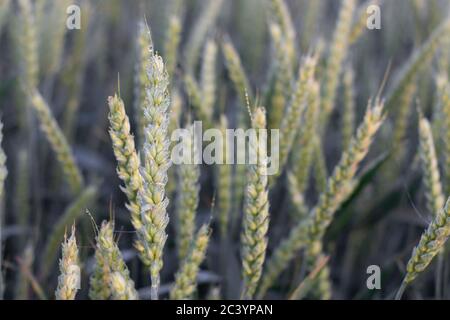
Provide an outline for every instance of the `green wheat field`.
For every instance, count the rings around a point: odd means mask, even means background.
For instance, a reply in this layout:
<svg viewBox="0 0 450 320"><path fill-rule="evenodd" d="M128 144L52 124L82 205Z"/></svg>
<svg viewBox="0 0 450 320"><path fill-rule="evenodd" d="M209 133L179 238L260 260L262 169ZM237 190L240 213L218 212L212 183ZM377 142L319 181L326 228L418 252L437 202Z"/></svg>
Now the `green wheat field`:
<svg viewBox="0 0 450 320"><path fill-rule="evenodd" d="M450 198L450 0L72 0L0 0L0 298L33 300L282 299L450 299ZM256 129L255 143L245 146L258 154L256 163L172 163L172 134L181 128L193 129L195 120L223 135L229 129ZM279 171L269 175L269 154L273 157L273 146L277 146ZM206 145L187 138L182 145L200 151ZM227 157L232 151L222 146L215 151ZM378 17L379 27L369 26ZM261 134L269 128L269 138Z"/></svg>

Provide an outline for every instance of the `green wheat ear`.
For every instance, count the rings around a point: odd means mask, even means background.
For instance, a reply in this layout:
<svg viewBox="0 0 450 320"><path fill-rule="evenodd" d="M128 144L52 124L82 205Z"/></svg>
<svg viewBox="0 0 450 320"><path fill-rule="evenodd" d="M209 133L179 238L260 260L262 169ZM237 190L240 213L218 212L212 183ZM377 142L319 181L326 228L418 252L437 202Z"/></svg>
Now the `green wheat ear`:
<svg viewBox="0 0 450 320"><path fill-rule="evenodd" d="M146 89L146 95L143 108L146 126L144 130L143 159L140 170L143 181L143 187L139 189L138 196L141 206L141 213L142 227L137 230L140 239L136 247L144 258L150 269L152 293L152 299L158 299L158 292L160 284L160 271L163 265L163 250L167 237L166 229L169 219L167 212L167 208L169 201L166 195L167 172L170 166L169 151L170 142L168 136L170 96L168 88L169 84L168 74L165 69L163 59L152 50L150 54L147 72L149 83Z"/></svg>
<svg viewBox="0 0 450 320"><path fill-rule="evenodd" d="M450 198L448 198L445 205L436 215L428 227L423 233L417 246L413 250L411 257L408 262L406 269L406 274L399 290L395 299L400 299L407 285L414 281L417 276L426 269L433 259L441 250L444 246L450 234Z"/></svg>
<svg viewBox="0 0 450 320"><path fill-rule="evenodd" d="M30 94L30 101L39 119L41 128L44 133L62 168L67 181L73 193L78 194L84 185L84 181L80 170L76 162L67 140L53 115L48 105L41 95L37 90L33 90Z"/></svg>
<svg viewBox="0 0 450 320"><path fill-rule="evenodd" d="M261 275L267 247L267 232L269 225L269 207L267 167L268 163L267 154L267 136L264 136L263 132L258 131L255 143L249 146L251 152L255 153L256 159L256 164L250 164L248 170L247 187L246 191L243 224L243 229L241 234L242 260L242 272L244 283L242 294L242 298L247 299L252 299L260 279ZM266 117L264 108L256 108L252 120L253 128L257 130L266 130Z"/></svg>
<svg viewBox="0 0 450 320"><path fill-rule="evenodd" d="M114 223L104 221L101 226L96 239L97 240L95 256L96 262L94 271L90 279L90 288L89 295L91 299L98 300L103 300L111 298L115 300L135 300L139 298L133 282L130 277L128 269L123 259L120 251L114 239Z"/></svg>
<svg viewBox="0 0 450 320"><path fill-rule="evenodd" d="M366 113L363 121L352 140L349 147L343 154L340 161L334 170L332 175L328 180L326 188L320 196L317 204L312 210L308 218L298 223L290 232L286 239L282 241L267 263L266 272L261 282L258 293L258 298L262 298L279 275L286 267L289 262L300 248L306 247L311 260L320 253L322 239L327 228L333 220L336 211L351 192L354 186L353 179L359 164L363 159L367 153L375 135L385 118L384 111L384 103L376 99L373 104L369 101Z"/></svg>
<svg viewBox="0 0 450 320"><path fill-rule="evenodd" d="M195 236L195 231L196 213L199 200L199 196L200 186L199 182L200 174L200 165L194 164L195 154L198 152L197 147L193 138L194 133L193 126L188 126L189 134L183 137L183 150L188 150L192 153L189 162L181 164L176 167L178 178L178 194L176 206L177 220L177 232L178 255L180 261L183 261L188 254L190 245Z"/></svg>
<svg viewBox="0 0 450 320"><path fill-rule="evenodd" d="M194 240L193 240L188 254L184 260L179 270L175 276L175 283L170 292L170 299L180 300L193 298L192 296L196 288L198 274L200 266L204 259L210 236L210 230L208 225L203 225L198 232Z"/></svg>
<svg viewBox="0 0 450 320"><path fill-rule="evenodd" d="M57 289L55 293L57 300L74 300L77 292L80 288L80 269L78 253L78 249L75 236L75 227L72 227L72 233L68 239L66 234L64 241L62 245L62 257L59 264L60 274L58 278L58 285Z"/></svg>

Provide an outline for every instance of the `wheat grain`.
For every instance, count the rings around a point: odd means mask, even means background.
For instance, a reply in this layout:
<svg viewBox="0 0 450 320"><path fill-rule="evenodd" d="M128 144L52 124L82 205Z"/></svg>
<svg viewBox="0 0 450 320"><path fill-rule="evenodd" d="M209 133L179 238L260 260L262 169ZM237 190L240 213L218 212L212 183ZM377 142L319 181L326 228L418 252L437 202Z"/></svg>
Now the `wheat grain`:
<svg viewBox="0 0 450 320"><path fill-rule="evenodd" d="M62 247L62 257L59 264L60 274L58 278L58 285L57 289L55 293L57 300L74 300L77 292L80 288L80 270L78 253L78 249L75 236L75 227L72 227L72 233L68 239L66 235Z"/></svg>

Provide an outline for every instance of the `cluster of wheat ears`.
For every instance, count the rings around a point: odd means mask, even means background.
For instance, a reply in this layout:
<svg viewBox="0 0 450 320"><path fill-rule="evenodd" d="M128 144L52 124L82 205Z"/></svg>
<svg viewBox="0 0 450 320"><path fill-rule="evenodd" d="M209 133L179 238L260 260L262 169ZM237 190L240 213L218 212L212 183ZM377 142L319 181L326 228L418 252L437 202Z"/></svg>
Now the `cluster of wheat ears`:
<svg viewBox="0 0 450 320"><path fill-rule="evenodd" d="M351 47L366 35L367 6L372 5L384 6L381 0L340 0L332 34L327 41L307 39L314 31L314 20L320 10L319 1L308 1L308 17L301 37L285 0L263 0L271 46L265 86L255 90L230 36L211 34L226 0L205 1L185 42L182 37L185 10L183 1L174 1L166 24L164 44L160 55L151 37L152 19L142 17L134 29L136 50L134 57L132 103L126 105L120 88L105 100L108 106L109 145L114 153L117 173L125 201L110 200L109 220L98 221L95 204L101 193L101 182L88 177L80 165L73 144L83 85L82 76L86 68L87 32L95 7L91 2L81 0L82 26L71 39L71 53L65 61L59 58L65 50L65 10L70 1L0 0L0 28L8 26L11 50L16 50L18 89L23 107L16 110L21 141L31 141L13 155L15 172L8 175L9 154L0 149L0 195L8 199L8 183L14 186L15 224L30 229L34 209L29 200L30 166L37 148L34 126L38 125L58 165L51 182L65 187L64 196L72 199L39 246L39 257L35 260L37 239L23 239L14 245L20 250L16 261L4 261L0 245L0 292L14 292L11 297L24 298L32 296L44 299L54 290L55 298L68 300L78 298L132 300L142 298L161 299L227 298L262 299L269 297L330 299L334 294L326 235L336 218L336 213L359 194L372 178L372 194L381 193L383 181L401 173L396 165L409 153L405 141L413 113L417 119L413 124L418 136L418 153L411 165L420 167L427 210L431 219L405 264L403 280L398 277L396 298L400 299L408 286L437 258L438 264L445 260L445 244L450 232L450 173L450 85L448 77L450 53L450 17L443 15L398 71L385 63L385 78L373 79L379 89L367 100L364 114L358 125L357 102L355 88L358 75L351 61ZM204 127L224 130L231 127L280 130L279 155L280 169L277 175L267 175L268 144L260 134L257 145L250 145L258 155L256 164L240 165L220 164L209 167L193 164L170 165L170 134L178 127L190 128L194 120L201 120ZM337 104L341 115L339 125L342 154L329 174L325 150L327 132ZM204 268L213 239L218 239L214 248L225 265L228 256L239 252L240 275L224 269L217 279ZM420 76L435 60L439 71L430 76L435 90L431 121L424 115L429 113L418 98ZM55 75L61 78L65 107L61 122L50 105ZM133 236L133 249L124 251L119 248L117 230L130 229ZM163 276L169 242L175 249L176 272ZM61 248L56 290L43 286L45 279L50 279ZM225 97L230 90L237 99L232 117L225 110ZM200 207L202 189L212 185L214 190L208 206ZM217 66L223 57L224 75L231 86L219 86ZM231 283L238 287L225 290L220 279L230 276L239 279ZM113 212L122 206L128 211L127 219L119 219ZM288 210L287 223L280 223L279 209ZM235 233L239 234L237 251L229 247ZM359 169L371 149L375 159ZM80 253L87 247L96 249L93 258ZM209 285L202 292L198 286L200 278ZM130 252L139 256L130 269ZM291 280L288 287L277 282L287 277ZM9 226L0 224L0 239ZM437 287L442 286L442 279L437 271ZM194 146L192 139L185 139L188 148ZM373 142L379 130L379 146ZM395 70L397 76L385 86ZM95 238L86 236L93 228ZM413 1L417 7L423 1ZM14 11L14 19L7 18Z"/></svg>

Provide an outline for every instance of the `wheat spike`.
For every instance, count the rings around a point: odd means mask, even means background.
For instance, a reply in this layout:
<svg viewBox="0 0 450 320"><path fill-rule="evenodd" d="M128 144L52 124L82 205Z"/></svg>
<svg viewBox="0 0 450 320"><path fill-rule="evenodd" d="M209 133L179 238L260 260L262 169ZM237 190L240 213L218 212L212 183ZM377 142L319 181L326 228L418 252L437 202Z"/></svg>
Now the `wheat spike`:
<svg viewBox="0 0 450 320"><path fill-rule="evenodd" d="M139 191L138 196L141 203L141 218L143 226L138 231L141 240L136 247L146 258L149 263L152 285L152 299L157 299L160 282L159 274L163 264L162 257L163 250L167 235L165 230L169 220L167 212L168 199L165 194L165 188L167 181L167 172L170 165L168 132L169 119L168 110L170 103L170 97L168 89L169 81L162 58L151 50L147 72L149 85L146 89L146 96L144 106L144 114L146 126L144 131L143 162L140 170L144 185Z"/></svg>
<svg viewBox="0 0 450 320"><path fill-rule="evenodd" d="M123 259L120 251L114 239L114 223L104 221L103 222L96 238L96 248L95 255L96 263L94 271L90 279L90 288L89 295L91 299L98 300L105 300L111 298L115 300L136 300L138 296L134 286L133 280L131 280L128 269Z"/></svg>
<svg viewBox="0 0 450 320"><path fill-rule="evenodd" d="M193 163L195 155L198 151L193 138L194 132L193 126L189 126L189 134L183 138L183 150L187 150L190 153L189 162L181 164L177 167L178 179L177 214L177 222L178 232L177 236L178 250L178 256L180 261L183 261L188 254L190 245L195 236L195 225L197 206L198 208L200 186L199 183L200 173L200 169L199 165Z"/></svg>
<svg viewBox="0 0 450 320"><path fill-rule="evenodd" d="M328 180L327 187L321 195L316 206L306 220L299 222L290 232L288 236L277 248L268 262L265 274L259 289L259 297L263 296L281 272L299 249L306 246L310 257L316 257L320 252L322 238L327 228L333 219L334 213L350 193L354 186L353 179L359 164L363 159L367 153L371 144L373 137L378 130L384 119L383 110L384 104L377 99L373 105L370 100L363 122L358 129L356 135L352 140L349 149L344 152L339 163L335 168L332 175Z"/></svg>
<svg viewBox="0 0 450 320"><path fill-rule="evenodd" d="M425 193L427 201L427 207L430 213L437 213L444 206L444 197L440 180L440 176L433 138L430 125L427 119L426 120L421 113L419 116L419 140L420 142L419 153L421 161L423 176L423 182L425 186Z"/></svg>
<svg viewBox="0 0 450 320"><path fill-rule="evenodd" d="M244 285L241 297L247 299L251 299L255 292L261 276L267 245L267 232L269 224L269 208L267 167L268 163L267 154L267 137L260 131L254 145L252 143L249 147L256 157L256 164L250 164L248 168L248 174L243 223L243 229L241 234L242 266L242 272ZM266 130L266 121L265 110L262 108L256 108L252 120L254 129L260 130Z"/></svg>
<svg viewBox="0 0 450 320"><path fill-rule="evenodd" d="M354 73L352 67L348 67L344 69L343 80L343 102L342 127L342 146L343 150L347 149L349 145L354 132L355 112L355 105L354 82Z"/></svg>
<svg viewBox="0 0 450 320"><path fill-rule="evenodd" d="M75 236L75 227L72 227L72 232L70 238L65 237L64 241L62 245L62 257L59 264L60 274L58 278L58 285L57 289L55 293L57 300L74 300L77 292L80 288L80 270L78 253L78 249Z"/></svg>
<svg viewBox="0 0 450 320"><path fill-rule="evenodd" d="M179 270L175 276L175 283L170 292L170 299L178 300L191 299L196 287L198 273L200 266L204 259L210 236L209 225L203 225L198 232L192 244L189 252Z"/></svg>
<svg viewBox="0 0 450 320"><path fill-rule="evenodd" d="M336 92L340 73L342 67L342 63L346 56L348 48L350 32L355 4L355 0L342 0L337 24L333 36L324 77L325 84L324 93L322 101L322 125L324 126L328 120L328 116L332 111L334 107Z"/></svg>
<svg viewBox="0 0 450 320"><path fill-rule="evenodd" d="M225 141L223 141L223 145L219 152L221 153L218 157L219 159L222 158L224 163L217 165L216 169L217 187L216 186L218 197L217 201L218 214L218 218L220 226L220 234L223 239L228 236L231 206L232 202L232 166L226 163L227 156L229 151L226 147ZM220 121L220 129L224 137L226 137L226 130L228 127L228 122L226 116L222 114Z"/></svg>
<svg viewBox="0 0 450 320"><path fill-rule="evenodd" d="M81 190L84 184L84 182L81 171L77 165L67 140L55 119L47 103L46 103L41 95L37 90L33 90L30 94L30 101L39 119L41 128L56 155L66 177L66 179L73 193L78 194Z"/></svg>
<svg viewBox="0 0 450 320"><path fill-rule="evenodd" d="M280 128L280 173L285 165L301 124L300 120L303 115L303 113L312 90L318 89L317 82L315 85L316 88L312 88L311 83L314 79L314 74L317 61L315 57L307 56L304 60L302 66L299 71L298 79L293 93L286 111L283 117ZM308 125L305 121L302 123Z"/></svg>

